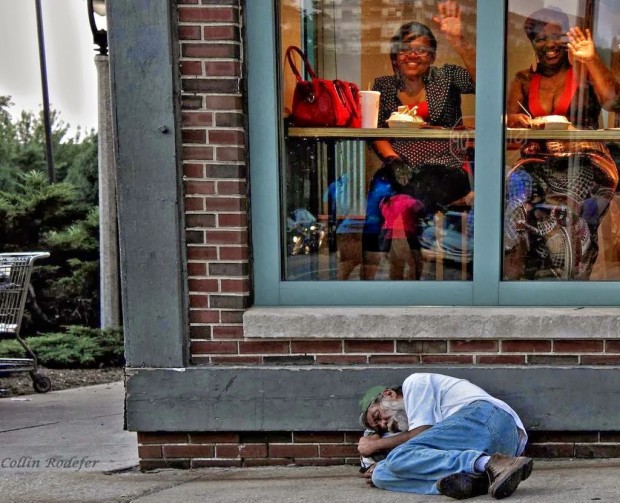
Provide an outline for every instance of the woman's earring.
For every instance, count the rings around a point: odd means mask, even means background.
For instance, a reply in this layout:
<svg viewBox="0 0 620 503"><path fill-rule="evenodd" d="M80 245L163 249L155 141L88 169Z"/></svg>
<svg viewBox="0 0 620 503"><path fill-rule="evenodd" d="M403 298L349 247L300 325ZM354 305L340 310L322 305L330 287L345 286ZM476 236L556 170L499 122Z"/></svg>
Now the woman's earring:
<svg viewBox="0 0 620 503"><path fill-rule="evenodd" d="M534 74L537 70L538 62L538 58L535 52L532 57L531 69Z"/></svg>

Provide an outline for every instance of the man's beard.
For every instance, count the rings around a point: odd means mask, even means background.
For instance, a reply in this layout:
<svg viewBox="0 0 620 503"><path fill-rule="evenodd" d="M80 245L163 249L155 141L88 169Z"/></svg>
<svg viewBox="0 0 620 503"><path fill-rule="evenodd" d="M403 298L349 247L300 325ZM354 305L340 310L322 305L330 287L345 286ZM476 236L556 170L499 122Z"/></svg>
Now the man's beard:
<svg viewBox="0 0 620 503"><path fill-rule="evenodd" d="M381 402L381 407L387 411L391 412L392 414L387 426L388 432L393 433L408 431L408 422L403 400L401 399L392 400L385 397Z"/></svg>

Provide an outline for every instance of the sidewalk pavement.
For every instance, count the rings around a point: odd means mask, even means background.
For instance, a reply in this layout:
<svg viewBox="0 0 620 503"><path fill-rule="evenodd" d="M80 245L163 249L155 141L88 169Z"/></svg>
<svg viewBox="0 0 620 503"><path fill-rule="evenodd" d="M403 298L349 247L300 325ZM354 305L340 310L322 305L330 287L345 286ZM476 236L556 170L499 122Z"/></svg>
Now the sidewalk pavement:
<svg viewBox="0 0 620 503"><path fill-rule="evenodd" d="M0 399L0 502L7 503L99 503L107 502L164 503L298 502L373 503L389 496L390 503L449 502L449 498L385 492L367 486L354 466L319 467L272 467L247 469L215 468L195 470L164 470L142 473L137 470L137 451L136 434L122 431L123 383L115 383L30 396ZM562 503L602 501L610 503L620 501L620 490L617 485L620 474L620 460L535 460L534 472L508 501L515 503L528 501ZM489 495L471 501L494 501Z"/></svg>

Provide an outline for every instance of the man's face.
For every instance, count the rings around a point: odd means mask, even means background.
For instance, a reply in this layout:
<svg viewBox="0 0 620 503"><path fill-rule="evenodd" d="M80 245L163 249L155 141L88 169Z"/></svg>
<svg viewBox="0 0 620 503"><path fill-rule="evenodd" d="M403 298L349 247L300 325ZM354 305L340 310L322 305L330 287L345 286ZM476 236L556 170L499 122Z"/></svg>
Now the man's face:
<svg viewBox="0 0 620 503"><path fill-rule="evenodd" d="M380 403L369 407L367 414L367 421L369 426L374 430L384 432L389 432L393 433L401 431L407 431L408 427L407 419L403 399L401 398L392 399L385 396Z"/></svg>

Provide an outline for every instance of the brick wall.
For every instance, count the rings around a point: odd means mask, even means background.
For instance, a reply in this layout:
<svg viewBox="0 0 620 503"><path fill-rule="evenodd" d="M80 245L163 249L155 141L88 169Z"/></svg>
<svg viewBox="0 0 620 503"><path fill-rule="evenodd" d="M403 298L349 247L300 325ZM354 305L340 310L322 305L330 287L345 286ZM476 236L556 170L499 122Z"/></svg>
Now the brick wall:
<svg viewBox="0 0 620 503"><path fill-rule="evenodd" d="M242 314L250 298L247 165L245 149L246 135L246 120L243 101L244 73L242 62L243 48L241 42L242 19L241 0L178 0L178 19L182 100L182 150L185 198L187 251L190 300L190 338L210 351L218 347L227 353L225 340L242 336Z"/></svg>
<svg viewBox="0 0 620 503"><path fill-rule="evenodd" d="M190 314L191 362L198 365L251 364L336 365L379 364L620 365L620 341L588 340L458 340L413 341L405 340L248 340L243 337L242 313L251 302L246 150L246 124L244 96L243 33L243 0L177 0L180 53L179 67L182 93L182 151L184 180ZM360 432L317 433L308 432L204 433L161 433L139 433L139 453L143 470L164 467L249 466L294 464L303 465L356 464L358 460L356 445ZM538 457L620 457L620 433L578 432L533 432L527 452Z"/></svg>
<svg viewBox="0 0 620 503"><path fill-rule="evenodd" d="M324 465L359 464L356 444L361 432L314 433L306 432L204 433L191 433L142 433L138 435L140 463L141 469L148 470L163 468L194 468L220 466L225 467L250 467L272 465ZM580 432L530 432L530 439L526 451L527 455L542 458L601 458L620 457L620 433Z"/></svg>

